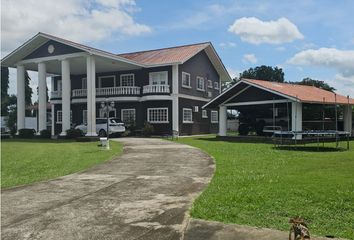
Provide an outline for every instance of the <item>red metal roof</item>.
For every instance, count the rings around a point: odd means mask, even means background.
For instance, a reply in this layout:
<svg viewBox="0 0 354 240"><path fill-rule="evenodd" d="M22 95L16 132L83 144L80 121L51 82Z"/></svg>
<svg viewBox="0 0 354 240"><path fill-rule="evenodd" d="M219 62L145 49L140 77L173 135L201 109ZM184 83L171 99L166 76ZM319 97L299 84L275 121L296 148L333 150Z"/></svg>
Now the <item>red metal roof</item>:
<svg viewBox="0 0 354 240"><path fill-rule="evenodd" d="M334 104L334 103L341 104L348 104L348 97L341 95L319 88L313 86L299 85L287 83L282 83L266 81L262 80L246 79L241 79L250 83L269 90L294 98L302 102ZM354 99L349 98L349 104L354 105Z"/></svg>
<svg viewBox="0 0 354 240"><path fill-rule="evenodd" d="M192 57L199 52L203 50L211 44L207 42L205 43L201 43L174 47L159 49L146 51L134 52L132 53L118 54L118 56L137 62L141 64L152 65L161 65L175 63L183 63Z"/></svg>

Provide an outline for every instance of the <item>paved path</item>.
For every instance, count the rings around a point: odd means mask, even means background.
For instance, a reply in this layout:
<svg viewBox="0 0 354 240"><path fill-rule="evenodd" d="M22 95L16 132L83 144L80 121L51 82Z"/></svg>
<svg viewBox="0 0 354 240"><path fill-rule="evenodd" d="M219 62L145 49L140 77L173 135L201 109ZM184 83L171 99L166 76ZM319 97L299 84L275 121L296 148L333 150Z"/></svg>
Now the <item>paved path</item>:
<svg viewBox="0 0 354 240"><path fill-rule="evenodd" d="M120 239L124 240L137 239L151 240L166 239L181 239L186 225L186 213L194 199L203 189L209 181L214 171L214 164L211 158L199 150L188 146L157 139L123 138L119 140L125 145L123 155L113 160L92 168L84 172L70 175L48 181L2 191L1 222L2 239L43 239L47 240L56 239Z"/></svg>

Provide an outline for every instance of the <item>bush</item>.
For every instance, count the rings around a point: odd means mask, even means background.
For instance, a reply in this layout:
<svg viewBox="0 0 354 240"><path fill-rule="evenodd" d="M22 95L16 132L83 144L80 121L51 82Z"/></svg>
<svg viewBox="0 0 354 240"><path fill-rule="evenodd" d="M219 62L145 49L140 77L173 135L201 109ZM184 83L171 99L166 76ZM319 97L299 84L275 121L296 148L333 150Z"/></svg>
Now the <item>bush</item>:
<svg viewBox="0 0 354 240"><path fill-rule="evenodd" d="M143 136L151 136L154 131L154 127L149 123L145 122L142 132Z"/></svg>
<svg viewBox="0 0 354 240"><path fill-rule="evenodd" d="M18 132L18 137L20 138L24 138L28 139L33 138L35 134L35 130L34 129L30 129L24 128L23 129L19 129Z"/></svg>
<svg viewBox="0 0 354 240"><path fill-rule="evenodd" d="M51 132L49 130L45 129L46 130L41 130L40 133L40 138L47 138L45 139L51 138Z"/></svg>
<svg viewBox="0 0 354 240"><path fill-rule="evenodd" d="M258 136L264 136L265 134L263 131L264 127L266 124L264 120L259 120L261 121L256 122L255 127L256 132Z"/></svg>
<svg viewBox="0 0 354 240"><path fill-rule="evenodd" d="M66 132L67 136L66 134L66 138L71 139L75 139L83 136L83 132L79 129L68 129Z"/></svg>
<svg viewBox="0 0 354 240"><path fill-rule="evenodd" d="M245 136L248 135L249 131L250 131L250 127L246 124L240 124L238 130L238 131L241 136Z"/></svg>

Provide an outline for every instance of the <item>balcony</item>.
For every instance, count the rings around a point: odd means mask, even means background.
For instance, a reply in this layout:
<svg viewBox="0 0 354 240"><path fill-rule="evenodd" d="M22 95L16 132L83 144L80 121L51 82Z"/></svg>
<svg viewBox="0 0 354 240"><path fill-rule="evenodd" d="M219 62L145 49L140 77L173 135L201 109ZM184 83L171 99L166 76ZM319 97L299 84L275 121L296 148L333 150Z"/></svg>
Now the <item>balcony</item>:
<svg viewBox="0 0 354 240"><path fill-rule="evenodd" d="M143 94L147 94L164 93L170 93L170 89L169 85L147 85L143 87Z"/></svg>
<svg viewBox="0 0 354 240"><path fill-rule="evenodd" d="M130 86L125 86L123 87L114 87L100 88L96 88L96 96L105 96L128 95L132 95L137 96L135 95L140 95L140 87ZM83 97L87 96L87 89L76 89L72 90L72 97Z"/></svg>
<svg viewBox="0 0 354 240"><path fill-rule="evenodd" d="M61 98L62 96L62 92L60 91L52 91L51 94L51 98Z"/></svg>

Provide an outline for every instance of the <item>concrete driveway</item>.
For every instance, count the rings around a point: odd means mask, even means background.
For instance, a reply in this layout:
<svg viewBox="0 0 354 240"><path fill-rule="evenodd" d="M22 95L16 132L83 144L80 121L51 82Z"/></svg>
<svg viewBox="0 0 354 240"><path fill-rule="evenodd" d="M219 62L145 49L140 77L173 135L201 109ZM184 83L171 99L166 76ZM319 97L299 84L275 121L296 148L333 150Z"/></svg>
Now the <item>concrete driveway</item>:
<svg viewBox="0 0 354 240"><path fill-rule="evenodd" d="M1 222L2 239L103 239L150 239L154 240L163 239L181 239L187 224L186 214L193 201L207 184L210 180L214 171L214 162L209 156L197 149L184 145L157 139L129 138L123 138L118 140L124 144L124 154L113 160L92 168L84 172L74 174L48 181L2 191Z"/></svg>

